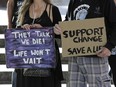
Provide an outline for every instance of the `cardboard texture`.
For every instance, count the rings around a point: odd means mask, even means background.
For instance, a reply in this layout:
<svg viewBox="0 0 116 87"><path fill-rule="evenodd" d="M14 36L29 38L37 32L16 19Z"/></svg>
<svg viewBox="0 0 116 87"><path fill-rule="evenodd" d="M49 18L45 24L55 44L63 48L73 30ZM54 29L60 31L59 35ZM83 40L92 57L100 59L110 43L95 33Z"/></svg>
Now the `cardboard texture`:
<svg viewBox="0 0 116 87"><path fill-rule="evenodd" d="M62 31L61 37L62 39L62 56L65 57L81 56L92 55L96 55L96 52L100 50L102 46L103 47L106 43L107 42L106 37L106 31L104 22L104 18L95 18L91 19L79 20L68 21L60 22L59 25L61 27Z"/></svg>

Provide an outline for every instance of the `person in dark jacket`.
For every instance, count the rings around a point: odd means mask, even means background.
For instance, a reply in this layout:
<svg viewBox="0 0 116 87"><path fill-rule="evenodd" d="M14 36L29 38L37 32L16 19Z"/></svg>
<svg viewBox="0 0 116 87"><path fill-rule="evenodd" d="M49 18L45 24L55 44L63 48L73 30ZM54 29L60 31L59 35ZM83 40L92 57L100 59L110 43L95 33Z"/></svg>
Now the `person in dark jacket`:
<svg viewBox="0 0 116 87"><path fill-rule="evenodd" d="M109 69L108 58L111 54L111 50L116 46L116 12L116 8L115 4L113 0L70 0L66 17L66 21L75 20L81 20L93 18L99 18L104 17L105 19L105 23L107 35L107 42L101 49L101 50L96 53L96 56L83 56L79 57L77 56L69 58L69 76L68 87L87 87L87 83L89 87L111 87L111 79L108 73L109 73ZM59 33L60 34L62 29L57 25L55 25L55 27Z"/></svg>
<svg viewBox="0 0 116 87"><path fill-rule="evenodd" d="M16 27L16 23L18 15L18 11L23 2L23 0L8 0L7 3L7 8L8 22L7 29L17 28ZM20 70L22 69L15 69L15 70L12 74L12 87L16 87L17 82L16 84L17 80L19 81L19 78L16 77L20 77L22 71ZM16 73L17 71L18 73L19 74Z"/></svg>
<svg viewBox="0 0 116 87"><path fill-rule="evenodd" d="M116 87L116 70L115 66L116 62L116 47L112 50L112 54L113 55L109 56L108 61L109 59L109 64L111 68L110 72L109 73L112 78L113 82L115 86ZM115 4L116 7L116 0L114 0Z"/></svg>

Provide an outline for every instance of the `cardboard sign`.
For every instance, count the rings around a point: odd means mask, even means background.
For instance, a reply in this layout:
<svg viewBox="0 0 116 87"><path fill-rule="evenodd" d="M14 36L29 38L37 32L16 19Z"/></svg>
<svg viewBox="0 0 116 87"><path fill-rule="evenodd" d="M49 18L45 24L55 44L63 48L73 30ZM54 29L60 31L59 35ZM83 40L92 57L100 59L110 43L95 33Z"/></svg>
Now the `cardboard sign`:
<svg viewBox="0 0 116 87"><path fill-rule="evenodd" d="M5 45L7 46L5 46L6 52L6 64L8 68L39 68L37 67L42 68L54 68L55 66L55 50L54 35L53 28L49 27L48 28L34 29L29 30L19 29L20 30L12 29L7 29L5 33L5 43L6 41Z"/></svg>
<svg viewBox="0 0 116 87"><path fill-rule="evenodd" d="M104 21L104 18L96 18L92 19L78 20L71 21L67 21L61 22L59 24L62 30L61 39L62 37L62 56L64 57L81 56L92 55L96 55L96 52L101 49L102 46L107 42L106 37L106 33Z"/></svg>

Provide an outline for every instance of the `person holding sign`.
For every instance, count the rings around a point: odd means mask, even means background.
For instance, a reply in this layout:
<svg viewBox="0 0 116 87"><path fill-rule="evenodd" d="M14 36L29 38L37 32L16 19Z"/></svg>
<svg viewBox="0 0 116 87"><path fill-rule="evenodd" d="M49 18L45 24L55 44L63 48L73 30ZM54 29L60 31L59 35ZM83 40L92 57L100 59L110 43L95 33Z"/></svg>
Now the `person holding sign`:
<svg viewBox="0 0 116 87"><path fill-rule="evenodd" d="M108 61L109 59L109 64L111 68L110 72L109 73L112 78L113 78L113 82L115 86L116 87L116 70L115 66L116 62L116 46L113 51L114 52L110 57L109 55ZM116 6L116 0L114 0L115 4Z"/></svg>
<svg viewBox="0 0 116 87"><path fill-rule="evenodd" d="M7 28L9 29L16 28L16 24L18 13L18 11L23 2L23 0L8 0L7 3L7 10L8 20L8 24ZM15 69L14 73L13 71L12 80L12 87L16 87L16 83L17 85L16 80L20 79L17 77L20 77L20 73L23 72L19 69ZM18 72L18 76L17 73L16 72ZM18 80L18 82L19 82L19 81ZM19 86L20 86L20 85L19 84Z"/></svg>
<svg viewBox="0 0 116 87"><path fill-rule="evenodd" d="M10 28L15 28L16 26L16 22L18 14L18 11L20 7L22 4L23 0L8 0L7 2L7 6L8 20L8 24L7 28L9 29Z"/></svg>
<svg viewBox="0 0 116 87"><path fill-rule="evenodd" d="M107 42L97 53L96 51L96 55L92 56L93 55L84 56L80 56L70 57L69 60L69 76L68 87L87 87L87 83L89 87L111 87L111 79L109 76L108 58L111 54L111 50L116 46L116 36L115 38L116 32L116 7L113 0L70 0L70 1L66 17L66 21L75 20L81 20L93 18L99 18L103 17L105 18L105 22L107 38ZM60 34L62 29L61 28L59 25L55 25L55 29L57 34ZM79 32L75 33L78 34L78 33ZM69 34L72 35L72 33Z"/></svg>
<svg viewBox="0 0 116 87"><path fill-rule="evenodd" d="M44 27L52 27L60 21L61 21L61 16L58 8L52 4L51 4L50 0L24 0L24 1L19 11L19 13L17 23L17 27L20 28L28 30L34 29L38 29ZM55 43L56 51L56 66L53 70L52 68L51 71L52 75L48 77L37 77L27 76L23 76L23 74L22 74L24 82L22 84L24 85L21 87L61 87L61 80L63 80L63 76L61 67L61 63L59 51L57 43ZM60 38L59 34L54 36Z"/></svg>

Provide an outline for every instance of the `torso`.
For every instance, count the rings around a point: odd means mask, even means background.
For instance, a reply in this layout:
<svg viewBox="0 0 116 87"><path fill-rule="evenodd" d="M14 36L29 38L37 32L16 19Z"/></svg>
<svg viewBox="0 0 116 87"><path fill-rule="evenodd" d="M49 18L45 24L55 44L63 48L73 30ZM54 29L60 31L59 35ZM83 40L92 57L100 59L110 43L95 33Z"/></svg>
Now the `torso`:
<svg viewBox="0 0 116 87"><path fill-rule="evenodd" d="M99 0L89 0L91 1L85 0L73 0L75 1L72 9L73 10L72 14L73 16L73 20L82 20L86 18L93 18L102 17L103 15L103 6L100 5L103 5L99 3L102 3L102 0L99 2Z"/></svg>
<svg viewBox="0 0 116 87"><path fill-rule="evenodd" d="M30 16L30 12L29 11L31 10L27 9L29 10L27 11L25 16L24 23L24 24L28 23L26 24L32 24L34 20L34 24L40 24L44 27L51 26L53 26L53 24L49 16L49 15L46 10L48 5L46 5L45 9L40 16L40 17L35 18L35 19Z"/></svg>

